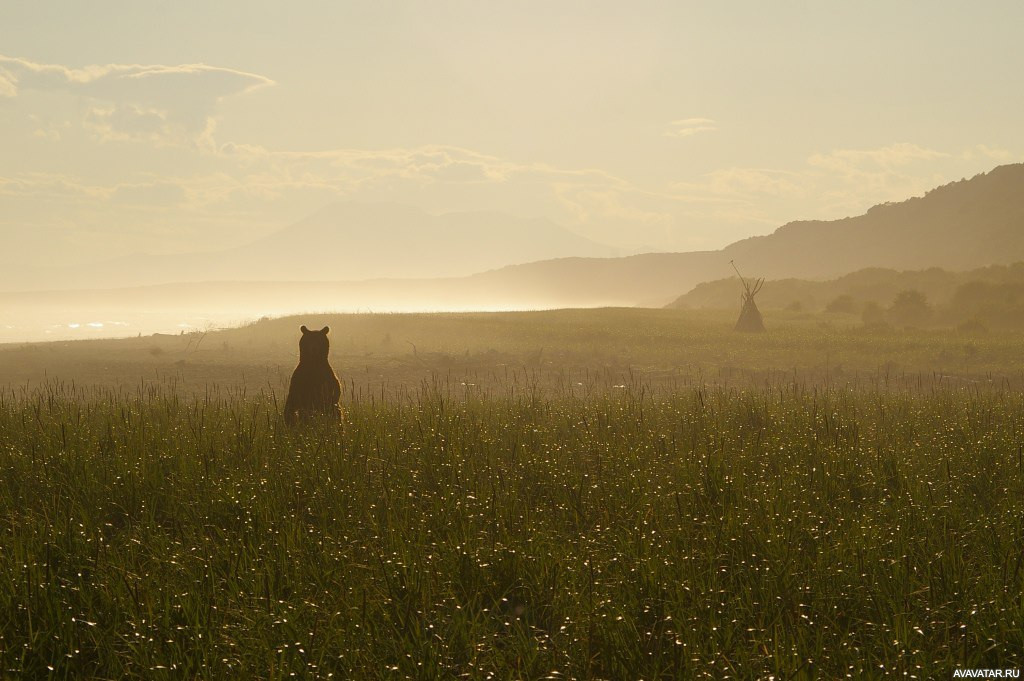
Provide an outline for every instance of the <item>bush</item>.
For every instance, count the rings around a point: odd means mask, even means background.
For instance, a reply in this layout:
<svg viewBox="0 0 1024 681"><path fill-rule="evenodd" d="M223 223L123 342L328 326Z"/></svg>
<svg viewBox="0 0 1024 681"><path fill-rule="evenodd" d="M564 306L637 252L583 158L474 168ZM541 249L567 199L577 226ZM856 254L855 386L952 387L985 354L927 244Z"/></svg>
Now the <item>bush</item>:
<svg viewBox="0 0 1024 681"><path fill-rule="evenodd" d="M972 335L987 333L989 328L980 320L976 316L961 323L957 326L957 330L961 333Z"/></svg>
<svg viewBox="0 0 1024 681"><path fill-rule="evenodd" d="M925 295L919 291L911 289L900 292L888 310L886 316L891 323L898 326L924 326L931 320L932 310Z"/></svg>
<svg viewBox="0 0 1024 681"><path fill-rule="evenodd" d="M886 321L885 311L874 301L870 301L863 306L861 317L865 326L875 326L884 325Z"/></svg>
<svg viewBox="0 0 1024 681"><path fill-rule="evenodd" d="M856 314L858 311L858 305L851 295L843 294L831 301L826 307L826 312L832 313L851 314Z"/></svg>

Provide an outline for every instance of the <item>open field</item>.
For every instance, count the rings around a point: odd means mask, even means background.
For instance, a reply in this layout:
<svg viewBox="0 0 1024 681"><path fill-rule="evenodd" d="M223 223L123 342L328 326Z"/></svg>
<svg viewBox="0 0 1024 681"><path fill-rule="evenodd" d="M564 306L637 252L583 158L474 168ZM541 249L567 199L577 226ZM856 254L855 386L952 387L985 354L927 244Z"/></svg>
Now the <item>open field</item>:
<svg viewBox="0 0 1024 681"><path fill-rule="evenodd" d="M20 678L699 678L943 678L955 667L1019 668L1024 665L1024 407L1021 340L1013 336L867 332L821 316L780 318L766 337L735 336L725 318L672 311L603 310L487 315L309 317L271 321L217 334L6 348L0 352L0 588L0 673ZM289 431L278 416L300 323L332 325L333 359L346 384L344 427L316 423Z"/></svg>
<svg viewBox="0 0 1024 681"><path fill-rule="evenodd" d="M773 312L766 317L770 333L755 337L732 333L735 313L653 309L608 308L604 309L492 313L304 315L300 317L267 319L239 328L178 335L155 335L124 339L0 345L0 385L23 387L55 379L84 386L137 387L140 383L162 385L173 380L185 392L204 393L209 385L282 392L297 359L298 325L331 326L331 359L350 393L387 393L428 380L467 382L503 391L515 373L551 389L578 382L618 384L638 378L657 388L699 384L758 385L797 381L817 385L859 385L905 381L967 384L997 382L1024 385L1024 340L1016 333L965 334L946 330L893 332L866 330L851 316Z"/></svg>

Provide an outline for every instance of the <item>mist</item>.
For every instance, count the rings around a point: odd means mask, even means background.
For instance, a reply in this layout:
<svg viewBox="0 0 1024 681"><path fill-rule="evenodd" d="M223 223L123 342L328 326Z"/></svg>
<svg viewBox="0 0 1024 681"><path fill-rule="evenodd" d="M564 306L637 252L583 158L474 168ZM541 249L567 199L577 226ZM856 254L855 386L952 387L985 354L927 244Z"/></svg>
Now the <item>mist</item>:
<svg viewBox="0 0 1024 681"><path fill-rule="evenodd" d="M1024 664L1024 170L1023 3L812 3L516 2L84 3L0 3L0 649L0 676L16 678L657 679L1016 678Z"/></svg>
<svg viewBox="0 0 1024 681"><path fill-rule="evenodd" d="M962 273L949 280L964 284L994 280L983 268L1024 262L1024 231L1013 226L1024 222L1024 164L1012 164L925 191L923 195L870 208L865 214L833 221L803 221L784 224L768 235L744 239L714 251L624 254L549 223L486 212L434 215L406 207L387 204L336 204L279 231L235 249L164 256L140 255L106 262L96 267L41 270L21 285L48 290L1 292L0 341L26 341L109 337L223 328L263 318L314 312L365 312L484 311L611 307L699 307L725 309L732 307L731 262L751 263L759 276L795 282L769 286L764 296L769 305L824 311L829 293L808 294L815 282L832 280L874 268L925 273L906 284L938 299L952 296L952 284L937 284L926 274L938 268ZM855 294L856 304L886 305L899 292L894 285L861 284L861 289L838 290ZM707 295L718 280L718 295Z"/></svg>

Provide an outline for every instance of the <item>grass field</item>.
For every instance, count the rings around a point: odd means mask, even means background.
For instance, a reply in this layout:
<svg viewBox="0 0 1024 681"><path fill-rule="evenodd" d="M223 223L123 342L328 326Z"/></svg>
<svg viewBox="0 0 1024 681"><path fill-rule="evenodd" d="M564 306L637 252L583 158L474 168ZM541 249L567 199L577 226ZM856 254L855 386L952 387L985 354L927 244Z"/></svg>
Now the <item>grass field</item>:
<svg viewBox="0 0 1024 681"><path fill-rule="evenodd" d="M81 373L74 386L57 370L43 383L11 381L0 402L0 673L16 678L463 678L526 679L793 678L943 678L955 667L1024 667L1024 393L1019 389L1022 341L1005 335L970 339L938 334L871 334L814 320L789 319L766 338L736 337L705 319L648 311L546 312L528 324L513 316L332 318L336 365L347 380L344 427L321 423L285 430L273 364L294 340L295 320L276 320L206 338L180 371L131 380L132 371L176 361L178 338L8 349L63 361ZM219 387L200 387L201 370L235 349ZM227 380L263 366L261 379Z"/></svg>
<svg viewBox="0 0 1024 681"><path fill-rule="evenodd" d="M653 387L702 384L761 385L795 380L816 385L861 385L899 381L970 383L996 381L1024 388L1024 341L1019 334L998 333L967 335L953 331L868 331L850 316L773 312L767 314L768 334L759 337L732 333L735 313L612 308L608 309L504 313L307 315L297 318L267 319L239 328L207 333L144 336L129 339L0 345L0 385L21 387L41 384L55 378L78 385L129 388L172 381L184 392L203 394L212 383L222 388L282 391L295 364L299 324L331 325L332 361L351 393L391 392L426 381L458 379L504 392L512 372L526 373L547 389L578 382L620 383L637 376Z"/></svg>

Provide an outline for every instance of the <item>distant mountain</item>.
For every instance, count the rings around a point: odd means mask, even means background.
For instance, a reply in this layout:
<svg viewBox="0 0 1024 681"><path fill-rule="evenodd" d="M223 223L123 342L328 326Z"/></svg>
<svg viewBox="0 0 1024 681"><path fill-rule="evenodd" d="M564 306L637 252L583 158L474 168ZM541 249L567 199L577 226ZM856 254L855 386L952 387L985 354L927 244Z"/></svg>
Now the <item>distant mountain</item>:
<svg viewBox="0 0 1024 681"><path fill-rule="evenodd" d="M547 220L521 218L494 211L463 212L434 215L404 205L344 203L331 205L296 224L257 242L234 250L231 254L248 269L246 277L223 276L218 279L352 280L390 278L417 278L462 276L507 265L568 256L608 257L621 254L615 249L596 243Z"/></svg>
<svg viewBox="0 0 1024 681"><path fill-rule="evenodd" d="M249 244L227 250L169 255L142 254L119 258L90 267L47 272L47 288L120 287L196 281L345 281L385 278L411 279L462 276L507 265L568 256L606 257L620 255L621 251L589 240L547 220L521 218L498 212L466 212L435 215L404 205L376 203L338 203L329 206L291 226Z"/></svg>
<svg viewBox="0 0 1024 681"><path fill-rule="evenodd" d="M222 253L139 260L133 278L145 281L192 282L158 287L113 290L0 295L0 310L47 310L58 318L84 308L122 309L131 304L152 309L173 309L192 314L227 310L236 315L286 314L303 311L513 309L615 305L664 306L699 284L731 275L730 259L749 277L830 279L866 268L920 270L936 267L959 271L1024 261L1024 164L1015 164L932 190L922 197L871 208L865 215L828 222L793 222L768 235L743 240L718 251L644 254L625 257L567 257L500 267L468 276L438 278L444 268L461 273L531 257L530 252L599 252L602 247L542 221L522 220L492 213L471 213L434 216L402 207L338 205L252 245ZM383 272L393 278L358 281ZM100 281L94 288L112 287Z"/></svg>

